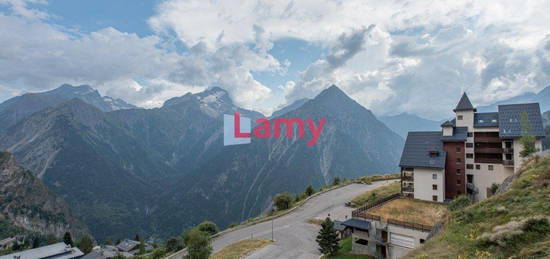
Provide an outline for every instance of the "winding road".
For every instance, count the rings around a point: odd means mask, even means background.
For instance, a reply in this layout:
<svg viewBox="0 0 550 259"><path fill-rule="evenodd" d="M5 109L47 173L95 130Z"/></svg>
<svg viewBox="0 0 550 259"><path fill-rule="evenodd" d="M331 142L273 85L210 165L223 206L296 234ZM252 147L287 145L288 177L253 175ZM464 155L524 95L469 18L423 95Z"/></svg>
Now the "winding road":
<svg viewBox="0 0 550 259"><path fill-rule="evenodd" d="M313 224L307 223L307 219L319 218L323 219L330 214L332 219L343 220L350 217L352 209L344 206L345 203L357 195L394 181L381 181L375 182L371 185L359 184L352 184L320 194L320 195L313 197L300 207L290 213L270 221L264 222L249 226L225 233L215 238L212 242L214 253L231 244L252 237L270 239L272 238L272 223L273 225L273 235L275 242L263 248L248 256L247 258L319 258L320 254L317 249L317 244L315 240L319 227ZM178 258L182 258L181 252L179 255L170 256L170 259Z"/></svg>

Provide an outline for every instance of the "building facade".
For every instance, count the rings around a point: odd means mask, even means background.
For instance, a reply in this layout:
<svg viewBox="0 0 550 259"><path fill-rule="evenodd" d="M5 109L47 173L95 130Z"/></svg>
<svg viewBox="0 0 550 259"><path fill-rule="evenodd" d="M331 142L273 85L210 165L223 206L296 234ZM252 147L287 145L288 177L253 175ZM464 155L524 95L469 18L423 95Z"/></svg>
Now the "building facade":
<svg viewBox="0 0 550 259"><path fill-rule="evenodd" d="M538 103L499 105L497 112L477 112L465 93L454 110L455 118L442 124L442 131L409 132L400 162L401 172L402 194L407 197L424 200L441 202L453 199L460 195L467 194L475 200L482 200L492 195L492 185L501 184L503 180L518 170L522 161L520 153L524 148L519 139L527 134L535 137L535 146L538 150L542 150L542 139L544 135L542 119Z"/></svg>

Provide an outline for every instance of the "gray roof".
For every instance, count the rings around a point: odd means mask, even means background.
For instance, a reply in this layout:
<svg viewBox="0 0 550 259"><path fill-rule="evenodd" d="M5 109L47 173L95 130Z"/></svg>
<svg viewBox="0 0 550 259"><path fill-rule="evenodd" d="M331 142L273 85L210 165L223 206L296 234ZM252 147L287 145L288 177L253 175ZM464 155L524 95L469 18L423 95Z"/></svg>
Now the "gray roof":
<svg viewBox="0 0 550 259"><path fill-rule="evenodd" d="M345 229L345 227L342 223L344 222L341 221L335 220L333 221L334 229L338 230L336 231L341 231Z"/></svg>
<svg viewBox="0 0 550 259"><path fill-rule="evenodd" d="M139 247L140 242L128 239L125 239L120 242L120 243L116 245L116 248L121 251L128 252L137 248L138 245Z"/></svg>
<svg viewBox="0 0 550 259"><path fill-rule="evenodd" d="M107 259L108 257L100 253L102 252L99 251L92 251L80 259ZM115 256L117 256L113 254L113 258Z"/></svg>
<svg viewBox="0 0 550 259"><path fill-rule="evenodd" d="M365 230L370 230L370 222L366 220L364 220L352 218L353 219L349 219L341 223L343 225L349 227Z"/></svg>
<svg viewBox="0 0 550 259"><path fill-rule="evenodd" d="M453 130L453 135L451 136L441 136L441 140L444 142L463 142L467 140L468 127L455 127Z"/></svg>
<svg viewBox="0 0 550 259"><path fill-rule="evenodd" d="M440 127L453 127L455 124L452 122L448 120L446 121L440 125L442 126Z"/></svg>
<svg viewBox="0 0 550 259"><path fill-rule="evenodd" d="M461 98L459 102L454 110L455 112L458 111L475 110L475 109L467 96L467 95L468 94L464 93Z"/></svg>
<svg viewBox="0 0 550 259"><path fill-rule="evenodd" d="M540 108L538 103L530 103L528 104L521 104L499 105L498 108L499 134L501 138L511 138L520 137L526 134L532 135L538 137L545 137L540 109ZM530 130L526 132L522 130L521 121L521 114L526 113Z"/></svg>
<svg viewBox="0 0 550 259"><path fill-rule="evenodd" d="M19 252L14 253L2 256L0 256L0 259L12 259L16 256L21 259L35 259L39 258L60 259L68 259L81 257L83 254L79 249L75 247L71 247L67 245L63 242L59 242L59 243Z"/></svg>
<svg viewBox="0 0 550 259"><path fill-rule="evenodd" d="M445 161L446 153L443 148L442 140L441 142L442 132L440 131L428 131L424 132L409 132L405 144L399 165L402 167L417 167L440 168L445 168ZM431 156L429 153L433 151L438 152L439 156Z"/></svg>
<svg viewBox="0 0 550 259"><path fill-rule="evenodd" d="M487 112L485 113L475 113L474 116L474 127L497 127L499 126L498 121L499 113L497 112Z"/></svg>

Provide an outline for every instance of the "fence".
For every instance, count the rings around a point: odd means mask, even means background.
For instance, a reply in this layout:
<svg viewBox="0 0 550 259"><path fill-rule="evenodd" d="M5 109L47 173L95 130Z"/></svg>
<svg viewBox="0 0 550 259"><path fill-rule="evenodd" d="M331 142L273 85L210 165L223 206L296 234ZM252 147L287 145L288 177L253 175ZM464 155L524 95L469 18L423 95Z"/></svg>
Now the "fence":
<svg viewBox="0 0 550 259"><path fill-rule="evenodd" d="M370 204L368 204L353 211L352 212L352 217L360 217L365 218L365 215L368 213L365 213L366 211L375 207L377 207L387 202L397 198L401 196L401 194L399 193L395 193L397 194L394 194L379 200Z"/></svg>

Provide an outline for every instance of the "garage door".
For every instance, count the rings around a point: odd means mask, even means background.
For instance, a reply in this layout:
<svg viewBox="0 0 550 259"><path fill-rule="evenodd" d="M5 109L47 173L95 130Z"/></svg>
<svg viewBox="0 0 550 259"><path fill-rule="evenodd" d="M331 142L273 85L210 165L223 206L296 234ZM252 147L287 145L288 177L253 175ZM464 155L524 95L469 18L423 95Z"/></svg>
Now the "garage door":
<svg viewBox="0 0 550 259"><path fill-rule="evenodd" d="M399 234L395 233L390 233L390 242L394 245L410 248L414 248L414 238L409 236Z"/></svg>

